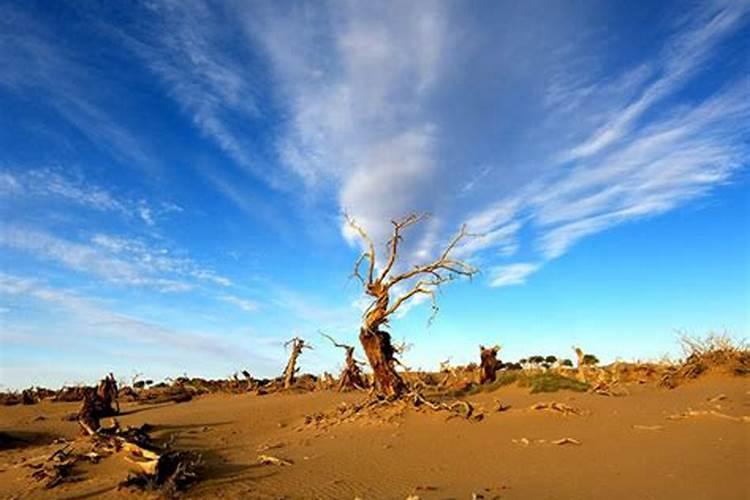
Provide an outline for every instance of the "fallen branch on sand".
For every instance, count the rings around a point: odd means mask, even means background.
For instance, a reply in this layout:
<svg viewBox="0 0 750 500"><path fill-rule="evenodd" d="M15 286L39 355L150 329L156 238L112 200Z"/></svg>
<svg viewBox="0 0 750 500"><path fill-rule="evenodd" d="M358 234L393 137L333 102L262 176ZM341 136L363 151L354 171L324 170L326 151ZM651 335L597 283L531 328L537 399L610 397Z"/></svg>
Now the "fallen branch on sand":
<svg viewBox="0 0 750 500"><path fill-rule="evenodd" d="M148 433L150 427L147 423L139 427L131 427L121 428L116 419L112 419L113 425L106 427L100 426L100 418L109 406L102 406L100 397L90 390L84 398L82 407L78 414L78 421L85 436L65 445L47 457L40 457L42 462L27 465L33 469L32 478L43 483L45 488L52 488L70 479L72 468L77 462L86 460L95 463L106 457L117 454L122 454L124 460L135 466L137 470L118 486L122 487L136 486L144 489L159 490L166 496L173 496L197 479L197 470L201 463L201 456L191 452L170 450L156 445Z"/></svg>
<svg viewBox="0 0 750 500"><path fill-rule="evenodd" d="M713 416L737 422L750 423L750 416L741 416L737 417L733 416L713 410L688 410L678 414L671 415L667 417L670 420L678 420L692 417L707 416Z"/></svg>
<svg viewBox="0 0 750 500"><path fill-rule="evenodd" d="M272 456L263 454L259 454L257 458L259 463L263 465L289 466L293 464L291 461Z"/></svg>
<svg viewBox="0 0 750 500"><path fill-rule="evenodd" d="M70 450L70 445L66 445L54 452L41 463L27 465L35 470L31 475L33 479L39 482L43 482L44 487L48 489L52 488L68 480L71 474L72 469L78 459L76 455L72 454Z"/></svg>
<svg viewBox="0 0 750 500"><path fill-rule="evenodd" d="M568 437L558 439L551 442L552 444L559 445L573 444L574 445L581 445L580 441L576 439Z"/></svg>
<svg viewBox="0 0 750 500"><path fill-rule="evenodd" d="M569 437L566 437L550 441L544 439L538 439L534 440L534 443L541 445L549 444L560 445L565 445L569 444L576 445L582 445L581 441L574 438ZM526 437L523 437L519 439L512 439L511 442L525 446L529 446L533 442Z"/></svg>
<svg viewBox="0 0 750 500"><path fill-rule="evenodd" d="M531 410L541 410L555 412L560 413L563 415L583 415L584 413L582 410L569 406L563 403L557 402L541 402L535 404L530 407Z"/></svg>

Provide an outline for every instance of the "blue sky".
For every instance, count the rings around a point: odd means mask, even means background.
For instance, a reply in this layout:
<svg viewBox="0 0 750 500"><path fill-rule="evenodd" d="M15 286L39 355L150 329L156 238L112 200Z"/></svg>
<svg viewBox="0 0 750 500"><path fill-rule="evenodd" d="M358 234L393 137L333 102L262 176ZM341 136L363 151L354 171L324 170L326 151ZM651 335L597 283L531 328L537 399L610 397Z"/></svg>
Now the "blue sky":
<svg viewBox="0 0 750 500"><path fill-rule="evenodd" d="M362 303L357 283L348 279L359 244L341 222L346 210L382 245L392 219L419 210L432 217L407 235L401 266L433 257L464 221L478 237L461 244L458 255L483 269L477 280L444 287L438 317L428 328L429 306L417 303L392 322L393 337L414 344L403 358L408 366L430 368L449 357L456 363L475 360L479 343L501 343L505 359L534 354L570 355L574 342L605 360L679 355L674 329L697 333L723 329L744 338L750 324L750 208L747 167L750 150L750 5L746 2L330 2L152 1L136 2L0 2L0 383L12 387L92 381L110 369L127 378L138 371L155 378L184 373L221 377L243 368L263 377L280 373L284 362L283 341L296 334L309 338L316 347L302 358L303 371L338 370L341 354L316 335L319 328L345 341L355 342Z"/></svg>

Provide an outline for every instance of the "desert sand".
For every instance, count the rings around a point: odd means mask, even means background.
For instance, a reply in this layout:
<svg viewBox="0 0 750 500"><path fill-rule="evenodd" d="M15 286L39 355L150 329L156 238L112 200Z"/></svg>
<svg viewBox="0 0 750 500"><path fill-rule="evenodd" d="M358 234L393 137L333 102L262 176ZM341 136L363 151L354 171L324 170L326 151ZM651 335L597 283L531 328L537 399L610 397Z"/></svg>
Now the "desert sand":
<svg viewBox="0 0 750 500"><path fill-rule="evenodd" d="M616 397L566 391L530 395L527 388L508 386L466 397L483 416L481 421L447 417L446 413L410 408L384 416L368 416L328 426L310 423L309 415L334 411L339 404L360 402L366 395L361 392L339 393L331 390L299 393L205 395L188 402L153 405L123 404L120 425L153 424L155 438L177 448L201 452L204 464L198 482L183 494L188 498L258 498L407 499L531 498L750 499L750 421L750 386L746 378L714 374L697 379L671 390L649 384L627 384L627 395ZM79 425L62 417L77 410L80 404L43 401L37 405L0 407L0 431L17 439L0 451L0 498L147 498L155 494L117 488L131 466L116 454L96 464L76 464L73 480L48 491L32 480L26 464L61 447L53 440L80 438ZM557 402L578 411L579 415L532 408L537 403ZM288 461L288 465L259 465L258 454L265 454ZM568 437L575 442L553 443Z"/></svg>

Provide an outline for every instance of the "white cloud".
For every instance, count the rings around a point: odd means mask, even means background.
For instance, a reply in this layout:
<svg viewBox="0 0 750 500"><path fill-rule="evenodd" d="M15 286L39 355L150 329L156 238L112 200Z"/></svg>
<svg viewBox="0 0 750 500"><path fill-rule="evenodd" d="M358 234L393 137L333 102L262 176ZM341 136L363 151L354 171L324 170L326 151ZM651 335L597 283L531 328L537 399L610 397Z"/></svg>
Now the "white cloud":
<svg viewBox="0 0 750 500"><path fill-rule="evenodd" d="M116 312L98 300L83 296L70 290L50 287L33 279L0 273L0 295L32 298L57 308L66 316L66 328L76 327L77 335L81 335L106 339L119 345L120 355L128 353L136 354L142 346L150 346L162 349L177 349L189 355L198 352L202 355L206 353L224 360L240 360L248 354L235 345L228 345L214 335L197 332L181 331L159 325L137 317ZM33 340L28 338L22 341L27 344ZM22 336L34 335L33 331Z"/></svg>
<svg viewBox="0 0 750 500"><path fill-rule="evenodd" d="M181 212L182 208L172 202L150 203L144 199L136 200L123 195L119 195L87 180L80 174L65 173L59 169L41 168L18 172L4 171L0 172L0 195L8 201L15 199L30 199L43 198L62 201L96 211L117 213L128 219L140 218L147 226L154 226L161 219L174 212Z"/></svg>
<svg viewBox="0 0 750 500"><path fill-rule="evenodd" d="M620 109L612 110L609 120L593 133L588 139L573 148L563 156L564 161L587 157L596 154L628 133L636 121L654 105L679 89L705 62L717 44L729 33L733 31L746 13L747 6L726 4L721 9L707 8L686 28L673 37L662 52L660 64L660 75L656 80L647 85L636 100Z"/></svg>
<svg viewBox="0 0 750 500"><path fill-rule="evenodd" d="M431 223L413 229L405 241L404 259L429 257L465 222L481 237L465 241L456 253L494 267L512 263L514 256L545 262L566 253L577 241L616 225L669 211L730 180L747 156L748 85L727 62L724 85L714 79L701 91L682 95L682 91L725 62L715 56L722 43L738 34L749 18L747 3L712 2L689 9L677 19L658 19L659 46L619 67L604 45L623 43L580 28L587 23L587 13L552 9L529 30L528 11L497 6L480 19L444 3L369 3L323 4L314 9L297 5L226 4L218 7L196 0L187 3L154 2L131 31L110 27L110 33L142 59L200 131L239 165L275 188L298 193L306 205L335 194L340 209L348 211L365 227L380 249L390 232L390 220L417 211L433 212ZM241 127L264 119L265 103L272 99L282 123L275 123L273 142L282 168L260 168L254 144ZM229 177L203 172L213 186L245 211L255 212L256 205ZM153 208L137 211L145 222L155 217ZM592 5L597 14L606 15L604 7ZM272 221L278 214L266 213L261 216Z"/></svg>
<svg viewBox="0 0 750 500"><path fill-rule="evenodd" d="M173 256L165 248L152 248L139 240L103 235L95 235L91 245L66 240L45 232L24 227L8 226L0 234L0 246L34 256L39 259L48 260L58 263L69 269L85 274L92 275L116 284L151 288L164 292L183 292L196 288L191 278L227 287L231 285L231 281L207 269L201 268L188 258Z"/></svg>
<svg viewBox="0 0 750 500"><path fill-rule="evenodd" d="M524 284L528 276L539 270L541 264L531 263L518 263L496 267L490 270L491 277L490 282L490 287L500 287Z"/></svg>
<svg viewBox="0 0 750 500"><path fill-rule="evenodd" d="M223 301L234 305L246 312L255 312L259 310L260 306L257 302L250 300L245 299L232 295L224 295L219 298Z"/></svg>

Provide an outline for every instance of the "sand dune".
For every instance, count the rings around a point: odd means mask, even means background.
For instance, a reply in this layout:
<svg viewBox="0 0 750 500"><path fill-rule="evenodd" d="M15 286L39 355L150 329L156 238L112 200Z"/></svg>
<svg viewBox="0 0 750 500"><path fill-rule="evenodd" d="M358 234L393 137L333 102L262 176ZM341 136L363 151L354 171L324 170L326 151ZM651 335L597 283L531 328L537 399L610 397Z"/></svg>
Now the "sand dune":
<svg viewBox="0 0 750 500"><path fill-rule="evenodd" d="M410 409L389 419L365 417L325 428L305 423L305 415L334 410L340 404L361 401L363 394L326 391L299 394L243 395L207 395L187 403L144 406L123 405L122 425L154 424L154 435L162 441L173 440L175 447L200 451L205 462L200 481L185 494L189 498L281 498L404 499L413 494L423 499L473 498L659 498L750 499L750 477L747 472L750 443L750 424L741 418L750 413L750 386L746 379L715 375L667 391L649 384L628 386L629 395L618 398L564 391L531 395L525 388L507 387L468 398L485 417L479 422L455 418L446 421L446 414ZM149 494L116 489L129 465L116 455L95 464L76 465L77 480L46 491L29 479L29 469L23 464L60 448L51 442L58 437L73 439L79 434L78 424L61 419L79 404L43 402L35 406L0 407L0 431L18 439L0 453L0 495L4 498L116 498ZM580 411L580 415L531 408L537 403L555 401ZM256 458L262 453L290 461L291 466L259 465ZM495 411L498 401L511 407L503 412ZM566 437L576 442L552 444Z"/></svg>

